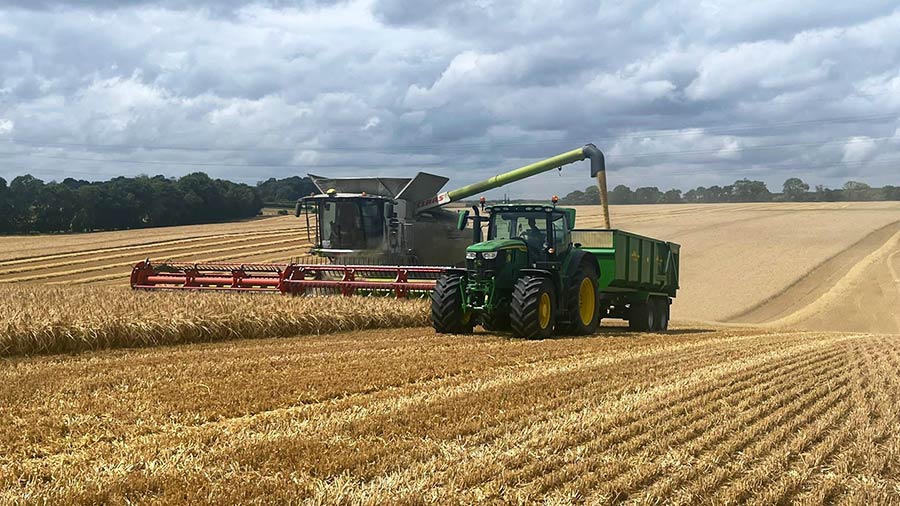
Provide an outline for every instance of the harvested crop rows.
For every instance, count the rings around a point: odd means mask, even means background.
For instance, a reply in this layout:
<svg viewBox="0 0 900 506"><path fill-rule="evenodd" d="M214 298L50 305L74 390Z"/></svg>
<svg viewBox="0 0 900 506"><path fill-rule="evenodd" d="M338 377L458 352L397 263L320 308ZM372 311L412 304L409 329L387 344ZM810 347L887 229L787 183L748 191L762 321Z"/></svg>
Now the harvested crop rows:
<svg viewBox="0 0 900 506"><path fill-rule="evenodd" d="M12 360L2 372L2 417L11 421L0 434L3 499L61 502L144 501L207 503L297 500L367 503L435 501L468 504L479 500L575 502L694 502L702 499L717 503L798 501L807 502L891 503L900 500L900 441L894 435L900 423L894 399L900 396L900 356L897 337L832 333L781 333L701 327L676 329L667 335L636 335L608 328L601 338L526 342L482 334L469 337L437 336L421 330L371 331L289 340L253 341L88 355L66 359Z"/></svg>

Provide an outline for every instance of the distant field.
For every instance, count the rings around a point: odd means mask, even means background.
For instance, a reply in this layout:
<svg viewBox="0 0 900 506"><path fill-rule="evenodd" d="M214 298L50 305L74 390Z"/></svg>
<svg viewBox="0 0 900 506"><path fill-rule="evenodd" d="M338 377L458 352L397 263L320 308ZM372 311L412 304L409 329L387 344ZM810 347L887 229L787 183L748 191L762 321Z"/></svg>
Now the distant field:
<svg viewBox="0 0 900 506"><path fill-rule="evenodd" d="M6 237L0 246L0 284L20 283L107 284L126 286L131 268L136 262L149 258L157 260L208 261L287 262L291 257L306 257L311 244L307 236L305 221L292 216L278 216L243 222L82 234Z"/></svg>

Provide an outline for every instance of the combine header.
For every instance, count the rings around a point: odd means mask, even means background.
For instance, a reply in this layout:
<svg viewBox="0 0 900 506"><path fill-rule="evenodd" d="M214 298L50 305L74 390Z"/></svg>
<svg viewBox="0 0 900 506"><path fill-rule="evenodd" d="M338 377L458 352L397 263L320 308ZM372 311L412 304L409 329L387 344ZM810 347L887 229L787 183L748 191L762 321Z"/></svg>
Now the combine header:
<svg viewBox="0 0 900 506"><path fill-rule="evenodd" d="M437 278L446 270L442 267L416 266L396 266L317 264L233 264L223 263L189 264L164 263L156 265L147 260L134 265L131 276L132 289L155 290L193 290L253 292L276 292L293 295L318 294L330 294L350 296L358 292L388 294L403 298L416 294L425 294L433 290Z"/></svg>
<svg viewBox="0 0 900 506"><path fill-rule="evenodd" d="M296 216L306 215L308 237L313 245L310 253L325 263L297 263L271 264L249 263L155 263L147 260L134 266L131 277L131 288L144 290L167 289L258 292L279 292L285 294L322 294L387 293L398 297L429 293L442 273L452 266L458 266L473 238L458 227L458 214L441 209L447 205L496 188L582 160L590 160L590 175L605 183L605 162L602 152L591 143L582 147L490 178L452 191L439 193L449 178L420 172L413 178L331 178L309 175L321 193L298 200Z"/></svg>

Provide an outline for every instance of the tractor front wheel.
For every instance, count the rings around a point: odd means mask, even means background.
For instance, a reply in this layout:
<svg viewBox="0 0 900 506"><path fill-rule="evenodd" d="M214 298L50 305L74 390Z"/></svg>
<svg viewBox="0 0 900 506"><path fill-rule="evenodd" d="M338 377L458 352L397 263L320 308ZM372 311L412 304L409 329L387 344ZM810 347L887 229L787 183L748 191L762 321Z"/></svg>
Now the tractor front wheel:
<svg viewBox="0 0 900 506"><path fill-rule="evenodd" d="M438 333L455 334L464 334L473 332L474 324L471 313L464 311L462 294L463 286L463 277L456 275L444 275L437 282L431 296L431 318L433 326Z"/></svg>
<svg viewBox="0 0 900 506"><path fill-rule="evenodd" d="M546 278L526 275L520 278L515 285L510 310L510 320L513 336L529 339L545 339L552 336L555 320L556 295L552 282Z"/></svg>

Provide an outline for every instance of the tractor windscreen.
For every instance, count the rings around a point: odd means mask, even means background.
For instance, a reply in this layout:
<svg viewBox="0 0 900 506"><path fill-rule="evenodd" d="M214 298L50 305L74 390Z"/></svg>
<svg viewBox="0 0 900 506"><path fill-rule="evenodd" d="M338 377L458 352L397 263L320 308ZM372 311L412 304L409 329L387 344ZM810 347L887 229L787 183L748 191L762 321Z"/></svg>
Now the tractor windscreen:
<svg viewBox="0 0 900 506"><path fill-rule="evenodd" d="M363 250L380 248L383 243L384 225L383 207L379 200L360 198L328 200L319 204L319 220L321 224L321 247L327 249Z"/></svg>
<svg viewBox="0 0 900 506"><path fill-rule="evenodd" d="M497 212L492 215L489 237L493 239L505 239L520 238L525 240L530 245L534 244L538 248L547 241L547 214L543 212Z"/></svg>

